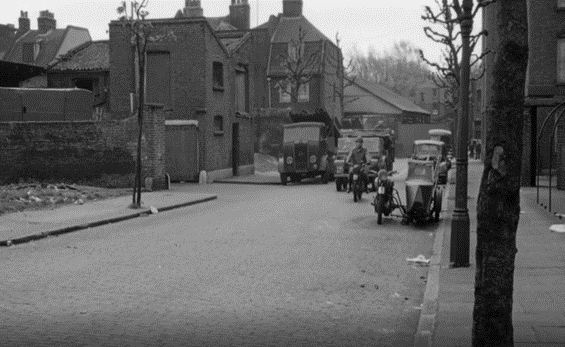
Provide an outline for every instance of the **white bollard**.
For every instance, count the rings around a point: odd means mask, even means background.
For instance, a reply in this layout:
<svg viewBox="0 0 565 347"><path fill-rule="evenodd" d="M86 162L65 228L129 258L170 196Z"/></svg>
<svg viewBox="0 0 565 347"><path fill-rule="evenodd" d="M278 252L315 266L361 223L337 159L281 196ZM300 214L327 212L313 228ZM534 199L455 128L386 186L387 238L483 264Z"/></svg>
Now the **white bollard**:
<svg viewBox="0 0 565 347"><path fill-rule="evenodd" d="M199 184L207 184L207 174L205 170L202 170L199 175Z"/></svg>

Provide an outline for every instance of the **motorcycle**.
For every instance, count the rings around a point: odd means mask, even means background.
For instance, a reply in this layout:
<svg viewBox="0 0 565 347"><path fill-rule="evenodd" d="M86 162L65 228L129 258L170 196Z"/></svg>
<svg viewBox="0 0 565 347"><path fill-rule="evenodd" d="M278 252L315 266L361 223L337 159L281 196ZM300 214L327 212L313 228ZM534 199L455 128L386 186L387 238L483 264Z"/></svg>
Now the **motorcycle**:
<svg viewBox="0 0 565 347"><path fill-rule="evenodd" d="M356 202L361 199L363 192L367 192L368 187L370 183L368 180L371 173L375 174L375 172L368 169L369 166L366 163L361 165L354 165L352 169L352 175L353 173L352 181L352 185L351 190L353 194L354 202Z"/></svg>
<svg viewBox="0 0 565 347"><path fill-rule="evenodd" d="M373 184L377 187L377 192L372 203L378 216L377 220L377 224L382 224L382 219L383 215L388 216L397 208L401 209L402 214L404 214L403 207L400 202L400 197L398 192L394 187L394 182L390 177L398 172L394 171L388 171L382 168L378 173Z"/></svg>

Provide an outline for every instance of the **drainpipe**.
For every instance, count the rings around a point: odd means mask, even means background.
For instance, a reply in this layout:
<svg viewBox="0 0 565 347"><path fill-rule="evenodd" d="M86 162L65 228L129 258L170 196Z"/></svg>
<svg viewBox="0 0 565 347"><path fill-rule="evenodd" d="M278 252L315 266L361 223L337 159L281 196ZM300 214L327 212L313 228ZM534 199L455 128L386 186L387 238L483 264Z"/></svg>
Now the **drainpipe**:
<svg viewBox="0 0 565 347"><path fill-rule="evenodd" d="M272 107L271 104L271 78L269 77L267 77L268 87L268 108L270 109Z"/></svg>

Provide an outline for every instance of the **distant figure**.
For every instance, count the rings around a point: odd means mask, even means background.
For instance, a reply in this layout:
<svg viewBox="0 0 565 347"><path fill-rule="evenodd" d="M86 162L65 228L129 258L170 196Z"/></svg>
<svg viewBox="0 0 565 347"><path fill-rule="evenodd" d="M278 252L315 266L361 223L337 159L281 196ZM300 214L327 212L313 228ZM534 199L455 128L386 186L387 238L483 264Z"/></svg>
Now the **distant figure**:
<svg viewBox="0 0 565 347"><path fill-rule="evenodd" d="M478 142L477 141L475 148L475 159L476 159L480 160L481 158L481 149L482 151L481 144Z"/></svg>

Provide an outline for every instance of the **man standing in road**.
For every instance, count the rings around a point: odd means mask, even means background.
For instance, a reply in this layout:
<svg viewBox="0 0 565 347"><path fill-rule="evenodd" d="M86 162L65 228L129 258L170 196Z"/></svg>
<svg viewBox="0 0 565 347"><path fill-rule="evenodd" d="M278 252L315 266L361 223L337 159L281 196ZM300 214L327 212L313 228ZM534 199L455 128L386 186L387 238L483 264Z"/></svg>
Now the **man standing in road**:
<svg viewBox="0 0 565 347"><path fill-rule="evenodd" d="M355 142L355 148L352 149L348 155L345 162L352 168L355 165L367 164L369 161L367 155L367 150L363 146L363 138L358 136ZM349 194L352 190L353 171L354 170L350 169L349 174L349 179L348 192ZM367 184L367 188L369 182L367 182L368 179L366 174L362 170L360 173L362 179L364 179ZM368 188L367 189L368 194Z"/></svg>

